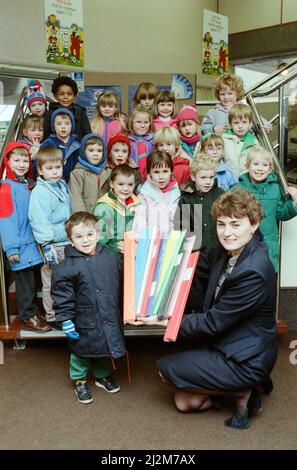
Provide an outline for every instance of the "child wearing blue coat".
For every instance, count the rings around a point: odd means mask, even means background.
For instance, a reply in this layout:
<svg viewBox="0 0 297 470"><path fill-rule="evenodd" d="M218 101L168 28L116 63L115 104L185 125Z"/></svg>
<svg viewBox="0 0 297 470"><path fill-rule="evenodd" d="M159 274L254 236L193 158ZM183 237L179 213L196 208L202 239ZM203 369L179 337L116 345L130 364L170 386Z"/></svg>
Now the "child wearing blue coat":
<svg viewBox="0 0 297 470"><path fill-rule="evenodd" d="M64 162L63 176L66 182L68 182L70 174L77 162L79 156L80 144L78 136L74 134L75 124L74 117L71 111L66 108L59 108L53 112L51 116L51 127L52 133L41 145L41 147L51 145L60 149L62 153Z"/></svg>
<svg viewBox="0 0 297 470"><path fill-rule="evenodd" d="M37 179L36 185L32 193L29 208L29 219L36 241L41 245L44 255L45 263L41 270L43 301L44 308L46 312L46 319L52 327L57 327L55 320L55 314L52 307L52 300L50 295L51 281L53 266L64 259L64 247L69 243L65 228L65 224L71 213L71 207L67 184L62 180L63 166L63 157L60 149L52 146L47 146L40 149L37 155L37 167L39 175Z"/></svg>
<svg viewBox="0 0 297 470"><path fill-rule="evenodd" d="M4 164L6 171L6 179L0 184L0 236L2 245L15 276L17 308L22 322L22 328L38 332L44 332L50 330L49 326L41 319L38 316L38 308L35 301L36 294L35 281L36 267L41 264L43 260L40 254L29 223L28 215L28 211L30 196L30 191L33 183L30 179L33 175L29 149L29 146L24 143L18 142L10 142L6 148L4 158Z"/></svg>

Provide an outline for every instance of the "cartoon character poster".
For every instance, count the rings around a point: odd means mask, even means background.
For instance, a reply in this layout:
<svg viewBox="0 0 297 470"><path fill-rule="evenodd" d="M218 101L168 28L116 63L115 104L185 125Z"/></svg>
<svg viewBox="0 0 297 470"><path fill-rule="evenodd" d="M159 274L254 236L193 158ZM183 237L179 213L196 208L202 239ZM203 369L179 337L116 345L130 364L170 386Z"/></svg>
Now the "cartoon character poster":
<svg viewBox="0 0 297 470"><path fill-rule="evenodd" d="M219 14L205 9L204 8L203 31L202 65L202 71L204 74L215 75L220 75L229 72L228 49L228 17Z"/></svg>
<svg viewBox="0 0 297 470"><path fill-rule="evenodd" d="M47 62L53 64L84 67L84 40L83 23L82 0L44 0L45 14L46 42L46 58Z"/></svg>

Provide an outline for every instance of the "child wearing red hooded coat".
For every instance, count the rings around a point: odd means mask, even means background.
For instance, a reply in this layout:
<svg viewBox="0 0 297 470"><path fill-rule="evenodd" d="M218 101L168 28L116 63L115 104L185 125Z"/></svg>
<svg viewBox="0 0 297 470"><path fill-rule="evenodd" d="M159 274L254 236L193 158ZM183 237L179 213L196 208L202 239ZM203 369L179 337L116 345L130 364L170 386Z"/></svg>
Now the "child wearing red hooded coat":
<svg viewBox="0 0 297 470"><path fill-rule="evenodd" d="M0 183L0 236L4 252L5 252L11 268L14 272L16 288L16 297L18 310L22 323L22 328L38 332L43 332L51 330L47 323L38 317L38 308L35 301L36 295L35 280L36 270L36 266L40 265L43 261L29 223L28 212L30 194L33 184L33 175L29 147L27 144L19 142L10 142L6 148L1 174L6 170L6 178Z"/></svg>

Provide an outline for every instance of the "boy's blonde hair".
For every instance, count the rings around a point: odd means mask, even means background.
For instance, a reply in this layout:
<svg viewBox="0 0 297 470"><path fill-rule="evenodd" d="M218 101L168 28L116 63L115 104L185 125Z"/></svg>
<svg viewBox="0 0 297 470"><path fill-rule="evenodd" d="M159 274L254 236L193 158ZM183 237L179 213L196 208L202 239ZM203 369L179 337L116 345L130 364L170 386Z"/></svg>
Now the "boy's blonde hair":
<svg viewBox="0 0 297 470"><path fill-rule="evenodd" d="M158 112L157 107L159 103L164 102L172 102L173 104L173 111L172 118L176 117L177 111L177 105L175 96L174 92L173 92L169 90L160 90L155 99L155 101L152 107L152 114L155 119L158 115Z"/></svg>
<svg viewBox="0 0 297 470"><path fill-rule="evenodd" d="M143 82L139 84L132 101L133 106L140 104L140 101L147 98L151 99L155 99L157 94L158 94L158 90L156 86L153 83L149 82Z"/></svg>
<svg viewBox="0 0 297 470"><path fill-rule="evenodd" d="M150 123L149 132L153 131L152 130L152 117L150 111L142 105L140 104L130 110L129 112L127 121L126 126L128 132L132 133L134 132L133 127L133 120L134 120L137 113L145 113L148 115Z"/></svg>
<svg viewBox="0 0 297 470"><path fill-rule="evenodd" d="M104 92L98 97L93 117L90 122L91 126L92 132L96 133L103 134L104 126L104 120L100 112L100 106L105 105L115 106L116 110L114 114L114 119L119 120L121 125L124 130L125 128L125 123L124 119L119 110L119 103L117 94L111 91Z"/></svg>
<svg viewBox="0 0 297 470"><path fill-rule="evenodd" d="M36 155L37 167L38 169L42 169L42 167L45 163L49 162L53 162L60 161L63 166L64 162L63 155L61 150L57 147L52 145L47 145L45 146L40 148Z"/></svg>
<svg viewBox="0 0 297 470"><path fill-rule="evenodd" d="M270 163L271 169L274 169L274 163L272 155L267 149L259 145L255 146L253 146L249 151L247 155L246 163L246 167L247 169L254 158L260 157L266 160Z"/></svg>
<svg viewBox="0 0 297 470"><path fill-rule="evenodd" d="M180 136L178 130L174 128L169 126L165 126L158 130L154 135L154 144L156 148L160 144L166 143L173 144L174 144L176 149L176 154L177 154L181 153L181 149Z"/></svg>
<svg viewBox="0 0 297 470"><path fill-rule="evenodd" d="M224 149L224 141L221 135L214 133L209 133L202 137L199 151L203 154L207 146L212 146L212 145L216 146L221 144Z"/></svg>
<svg viewBox="0 0 297 470"><path fill-rule="evenodd" d="M217 165L215 161L209 156L202 153L199 153L191 160L189 166L191 175L194 176L200 171L203 170L216 170Z"/></svg>
<svg viewBox="0 0 297 470"><path fill-rule="evenodd" d="M241 119L245 118L249 120L250 123L252 123L252 111L250 107L248 105L244 104L236 104L230 109L229 113L228 118L230 125L232 125L232 120L237 119Z"/></svg>
<svg viewBox="0 0 297 470"><path fill-rule="evenodd" d="M228 86L230 89L235 91L237 100L241 100L243 98L244 94L244 88L242 79L238 76L234 74L224 74L219 77L215 82L213 89L215 97L219 100L219 93L220 91Z"/></svg>

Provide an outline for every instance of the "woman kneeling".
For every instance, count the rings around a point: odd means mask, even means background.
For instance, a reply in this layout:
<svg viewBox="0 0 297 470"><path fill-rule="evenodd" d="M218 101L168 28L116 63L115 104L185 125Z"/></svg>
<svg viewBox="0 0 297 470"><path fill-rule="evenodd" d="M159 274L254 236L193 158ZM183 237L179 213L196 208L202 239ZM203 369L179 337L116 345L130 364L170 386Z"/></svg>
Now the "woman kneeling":
<svg viewBox="0 0 297 470"><path fill-rule="evenodd" d="M204 410L217 404L216 396L232 396L235 400L235 413L224 423L229 427L244 429L250 425L252 411L261 407L261 401L258 388L268 380L277 358L277 333L275 316L276 300L276 283L274 270L258 228L263 213L260 204L250 192L239 187L220 196L215 202L212 208L212 215L216 220L218 236L221 246L199 261L199 265L208 275L208 287L205 297L202 313L185 315L181 323L180 335L187 338L197 338L198 348L164 357L157 361L157 366L164 381L174 385L178 390L175 395L175 404L179 411L186 412L196 410Z"/></svg>

